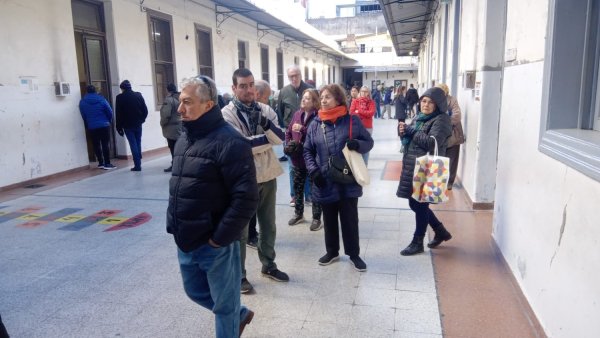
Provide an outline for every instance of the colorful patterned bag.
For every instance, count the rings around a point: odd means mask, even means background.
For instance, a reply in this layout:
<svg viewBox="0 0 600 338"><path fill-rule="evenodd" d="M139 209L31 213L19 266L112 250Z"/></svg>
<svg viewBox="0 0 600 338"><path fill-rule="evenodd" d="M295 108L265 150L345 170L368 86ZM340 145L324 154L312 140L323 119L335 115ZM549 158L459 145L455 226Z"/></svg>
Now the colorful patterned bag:
<svg viewBox="0 0 600 338"><path fill-rule="evenodd" d="M411 197L419 202L438 203L442 203L448 201L449 197L447 187L449 176L449 157L438 156L438 144L434 136L429 136L435 139L435 148L433 156L428 153L426 155L416 158L416 160L413 177L413 193Z"/></svg>

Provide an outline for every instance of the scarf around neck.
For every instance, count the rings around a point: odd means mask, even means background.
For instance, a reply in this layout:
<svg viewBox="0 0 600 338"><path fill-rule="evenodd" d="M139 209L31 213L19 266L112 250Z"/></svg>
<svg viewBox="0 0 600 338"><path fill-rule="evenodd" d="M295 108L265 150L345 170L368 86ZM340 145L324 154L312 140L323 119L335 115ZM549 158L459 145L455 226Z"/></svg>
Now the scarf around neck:
<svg viewBox="0 0 600 338"><path fill-rule="evenodd" d="M245 113L248 119L250 132L252 135L256 135L257 131L257 127L259 120L261 112L261 108L256 101L254 101L248 105L245 104L239 101L237 97L233 97L232 101L238 112Z"/></svg>
<svg viewBox="0 0 600 338"><path fill-rule="evenodd" d="M402 144L405 148L409 145L412 140L414 134L422 128L423 124L432 118L438 115L436 112L429 114L425 114L421 112L420 111L416 117L415 116L414 122L415 120L414 126L407 126L412 128L413 130L409 133L405 133L405 135L401 139Z"/></svg>
<svg viewBox="0 0 600 338"><path fill-rule="evenodd" d="M347 114L347 111L346 106L340 105L328 110L322 109L319 110L318 114L319 118L323 121L331 121L333 124L340 117L341 117Z"/></svg>

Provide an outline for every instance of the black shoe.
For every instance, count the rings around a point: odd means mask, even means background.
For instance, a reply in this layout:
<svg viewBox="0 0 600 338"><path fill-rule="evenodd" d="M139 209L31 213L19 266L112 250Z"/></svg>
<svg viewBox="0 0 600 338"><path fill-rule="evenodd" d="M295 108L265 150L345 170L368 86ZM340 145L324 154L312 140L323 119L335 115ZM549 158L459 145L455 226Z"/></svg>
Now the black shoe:
<svg viewBox="0 0 600 338"><path fill-rule="evenodd" d="M258 240L257 236L256 238L249 238L247 241L246 245L251 248L256 250L257 248Z"/></svg>
<svg viewBox="0 0 600 338"><path fill-rule="evenodd" d="M438 229L434 229L435 233L434 239L430 241L427 245L430 248L435 248L440 245L443 241L447 241L451 239L452 235L442 226Z"/></svg>
<svg viewBox="0 0 600 338"><path fill-rule="evenodd" d="M320 265L325 266L330 264L338 260L339 260L339 254L337 254L327 253L318 260L319 264Z"/></svg>
<svg viewBox="0 0 600 338"><path fill-rule="evenodd" d="M105 170L112 170L118 168L112 164L108 163L109 164L104 164L102 168Z"/></svg>
<svg viewBox="0 0 600 338"><path fill-rule="evenodd" d="M310 229L312 231L317 231L323 228L323 225L321 221L317 219L313 219L311 224Z"/></svg>
<svg viewBox="0 0 600 338"><path fill-rule="evenodd" d="M250 324L254 316L254 312L250 310L248 310L248 312L246 316L243 320L240 321L239 332L240 338L246 325Z"/></svg>
<svg viewBox="0 0 600 338"><path fill-rule="evenodd" d="M274 269L269 271L263 270L262 273L263 276L267 277L279 282L288 282L289 280L289 276L285 273L277 269Z"/></svg>
<svg viewBox="0 0 600 338"><path fill-rule="evenodd" d="M405 256L409 256L424 252L423 239L423 237L418 237L414 236L412 241L405 249L401 251L401 255Z"/></svg>
<svg viewBox="0 0 600 338"><path fill-rule="evenodd" d="M283 156L279 158L279 161L283 162L288 161L288 158L285 156Z"/></svg>
<svg viewBox="0 0 600 338"><path fill-rule="evenodd" d="M292 226L303 222L305 220L303 216L304 215L295 215L289 220L288 225Z"/></svg>
<svg viewBox="0 0 600 338"><path fill-rule="evenodd" d="M172 166L169 167L163 170L165 172L172 172Z"/></svg>
<svg viewBox="0 0 600 338"><path fill-rule="evenodd" d="M141 171L141 167L134 167L130 169L130 171L134 171L138 172Z"/></svg>
<svg viewBox="0 0 600 338"><path fill-rule="evenodd" d="M363 272L367 270L367 266L365 262L358 256L352 256L351 255L350 260L353 265L354 269L360 272Z"/></svg>
<svg viewBox="0 0 600 338"><path fill-rule="evenodd" d="M253 287L246 278L242 278L241 283L241 293L244 294L249 292L253 290Z"/></svg>

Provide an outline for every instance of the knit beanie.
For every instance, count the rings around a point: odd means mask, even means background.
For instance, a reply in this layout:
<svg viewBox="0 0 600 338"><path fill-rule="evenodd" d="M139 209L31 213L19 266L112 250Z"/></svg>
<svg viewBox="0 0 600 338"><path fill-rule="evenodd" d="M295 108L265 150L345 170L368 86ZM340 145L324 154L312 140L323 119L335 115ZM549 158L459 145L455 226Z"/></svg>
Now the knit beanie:
<svg viewBox="0 0 600 338"><path fill-rule="evenodd" d="M420 101L423 97L427 97L431 99L435 104L438 110L443 113L447 112L448 109L447 100L445 93L442 89L437 87L435 87L428 89L419 99Z"/></svg>
<svg viewBox="0 0 600 338"><path fill-rule="evenodd" d="M132 87L130 82L128 81L130 80L123 80L125 81L121 82L120 87L122 89L131 89Z"/></svg>

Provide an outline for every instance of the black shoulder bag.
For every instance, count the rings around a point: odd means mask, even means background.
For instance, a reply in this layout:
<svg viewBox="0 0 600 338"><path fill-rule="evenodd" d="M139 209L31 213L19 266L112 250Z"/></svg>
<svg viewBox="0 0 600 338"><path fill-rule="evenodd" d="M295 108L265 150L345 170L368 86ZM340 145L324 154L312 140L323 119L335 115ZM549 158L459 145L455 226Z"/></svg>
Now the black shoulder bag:
<svg viewBox="0 0 600 338"><path fill-rule="evenodd" d="M334 182L340 184L352 184L357 183L347 162L345 158L337 156L333 156L329 154L329 148L327 140L325 133L325 126L324 122L321 122L321 127L323 135L325 141L325 145L328 153L328 177ZM350 117L350 137L351 139L352 125L352 117Z"/></svg>

